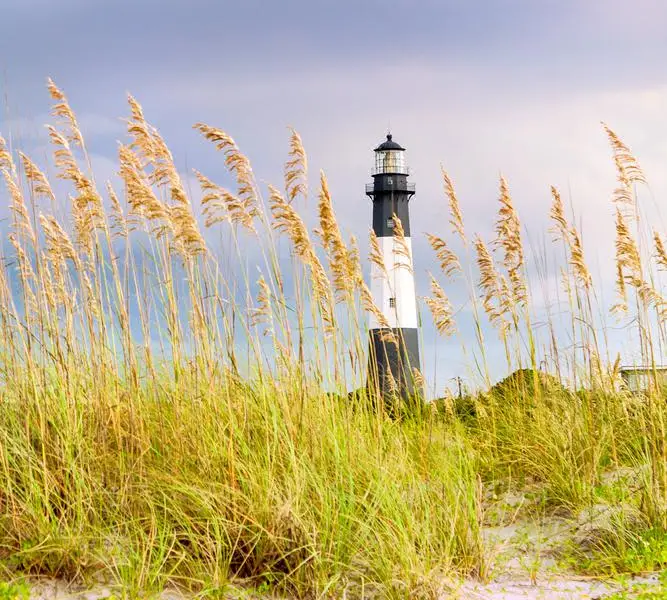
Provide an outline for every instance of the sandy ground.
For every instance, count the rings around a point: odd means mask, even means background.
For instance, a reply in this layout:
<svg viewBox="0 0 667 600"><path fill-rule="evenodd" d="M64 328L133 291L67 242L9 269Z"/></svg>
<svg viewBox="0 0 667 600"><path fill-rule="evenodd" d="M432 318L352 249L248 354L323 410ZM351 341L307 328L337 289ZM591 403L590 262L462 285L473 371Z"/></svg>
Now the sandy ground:
<svg viewBox="0 0 667 600"><path fill-rule="evenodd" d="M504 577L488 584L482 584L471 582L465 582L460 589L448 597L464 600L536 600L540 599L559 600L600 599L604 598L615 592L624 591L631 597L642 589L658 588L659 584L657 575L632 579L622 583L611 581L603 581L554 575L551 579L538 580L533 584L530 580L513 577Z"/></svg>
<svg viewBox="0 0 667 600"><path fill-rule="evenodd" d="M448 599L459 600L585 600L602 599L615 592L625 590L629 598L633 596L632 589L656 587L658 583L657 575L627 581L622 584L610 581L606 582L580 578L555 576L547 580L537 580L534 585L529 579L521 579L515 576L503 576L488 584L466 581L458 589L447 592L442 596L442 600ZM33 583L31 589L31 600L104 600L123 597L118 590L103 586L92 588L84 588L73 586L54 580L41 580ZM160 600L184 600L184 596L176 592L163 592L160 596ZM230 599L244 598L248 600L261 598L251 593L231 594Z"/></svg>
<svg viewBox="0 0 667 600"><path fill-rule="evenodd" d="M483 531L485 546L488 553L490 581L486 583L464 581L456 591L444 595L443 599L449 597L464 600L531 600L544 599L555 600L602 599L616 592L624 591L630 599L642 590L660 589L658 574L613 581L581 576L564 571L557 558L566 541L571 540L584 545L588 536L595 535L596 530L610 526L609 513L618 507L603 505L593 506L575 517L571 515L567 518L555 516L526 518L521 516L529 502L524 494L507 493L495 502L496 513L492 506L489 521Z"/></svg>

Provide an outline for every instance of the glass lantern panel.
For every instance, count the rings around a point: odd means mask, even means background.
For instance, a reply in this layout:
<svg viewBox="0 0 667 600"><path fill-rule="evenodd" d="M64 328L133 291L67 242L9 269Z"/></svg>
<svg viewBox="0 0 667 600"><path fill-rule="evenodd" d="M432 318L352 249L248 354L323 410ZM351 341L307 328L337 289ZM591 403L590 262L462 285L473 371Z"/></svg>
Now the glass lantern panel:
<svg viewBox="0 0 667 600"><path fill-rule="evenodd" d="M376 173L406 173L406 169L404 152L400 150L387 150L376 152Z"/></svg>

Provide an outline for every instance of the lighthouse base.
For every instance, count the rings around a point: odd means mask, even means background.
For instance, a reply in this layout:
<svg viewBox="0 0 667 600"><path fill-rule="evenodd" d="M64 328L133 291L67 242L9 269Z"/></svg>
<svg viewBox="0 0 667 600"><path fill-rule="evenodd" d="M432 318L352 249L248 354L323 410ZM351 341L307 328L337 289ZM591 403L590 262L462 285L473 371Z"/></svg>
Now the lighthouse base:
<svg viewBox="0 0 667 600"><path fill-rule="evenodd" d="M389 329L370 329L368 377L368 384L370 392L377 392L384 398L398 397L404 400L412 400L423 395L419 376L415 377L415 371L420 369L418 334L418 328L399 328ZM392 342L390 332L394 337L397 343Z"/></svg>

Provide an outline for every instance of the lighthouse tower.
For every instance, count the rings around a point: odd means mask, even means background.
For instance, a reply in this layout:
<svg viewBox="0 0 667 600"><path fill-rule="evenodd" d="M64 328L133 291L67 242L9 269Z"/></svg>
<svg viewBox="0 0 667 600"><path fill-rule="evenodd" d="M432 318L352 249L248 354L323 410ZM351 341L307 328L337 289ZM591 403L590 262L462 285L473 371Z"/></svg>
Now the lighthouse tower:
<svg viewBox="0 0 667 600"><path fill-rule="evenodd" d="M409 202L415 192L415 185L406 181L409 173L405 160L405 149L392 139L392 135L388 134L385 141L375 148L375 166L372 173L374 182L366 185L366 193L373 201L373 229L378 239L384 262L384 269L376 264L371 264L371 290L374 301L387 322L381 324L374 314L370 318L369 385L385 396L395 393L406 400L421 392L415 388L414 369L420 369L418 338L418 325L410 233ZM404 234L403 244L396 236L394 215L399 218Z"/></svg>

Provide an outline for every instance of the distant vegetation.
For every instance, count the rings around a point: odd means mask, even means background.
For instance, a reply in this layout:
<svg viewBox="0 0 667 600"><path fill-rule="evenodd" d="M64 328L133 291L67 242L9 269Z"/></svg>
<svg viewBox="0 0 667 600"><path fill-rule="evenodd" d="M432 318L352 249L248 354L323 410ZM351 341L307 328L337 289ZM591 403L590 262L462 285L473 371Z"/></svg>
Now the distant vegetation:
<svg viewBox="0 0 667 600"><path fill-rule="evenodd" d="M364 280L357 243L342 237L324 174L317 189L318 229L310 232L301 213L308 193L306 155L296 131L291 136L283 186L259 190L248 159L226 132L204 124L195 127L219 153L233 185L229 189L194 171L201 193L192 196L162 137L145 119L139 103L129 98L128 140L119 147L119 184L96 181L75 115L63 93L50 82L55 124L49 127L54 163L43 168L0 138L0 167L11 214L7 251L0 265L0 565L7 576L27 573L83 579L102 576L136 596L175 585L207 595L222 594L231 581L299 597L322 596L434 597L449 575L489 576L495 566L482 537L488 498L504 489L538 486L545 509L571 514L599 502L631 505L639 517L619 521L603 541L572 551L573 563L591 573L648 570L667 565L667 454L665 397L655 386L642 396L628 394L619 378L619 360L608 360L600 305L586 264L581 236L569 219L557 188L552 188L553 235L563 254L562 278L570 338L567 348L536 342L520 222L506 180L501 178L495 240L491 246L467 232L452 180L442 172L450 222L428 237L441 268L425 301L440 335L451 336L457 326L443 281L453 277L467 281L478 343L472 350L486 389L446 396L433 403L395 411L365 388L368 312L384 322ZM626 145L606 127L617 171L615 252L618 299L613 310L637 328L644 362L651 365L664 347L666 306L659 271L667 269L663 234L641 220L634 190L645 177ZM505 349L508 378L491 386L482 330L486 318L495 326ZM610 483L605 474L622 469L638 474L631 484ZM203 231L220 231L225 253L212 253ZM457 254L475 257L479 273L466 276ZM382 262L377 242L371 234L371 261Z"/></svg>

